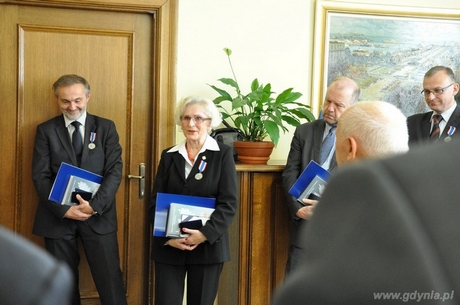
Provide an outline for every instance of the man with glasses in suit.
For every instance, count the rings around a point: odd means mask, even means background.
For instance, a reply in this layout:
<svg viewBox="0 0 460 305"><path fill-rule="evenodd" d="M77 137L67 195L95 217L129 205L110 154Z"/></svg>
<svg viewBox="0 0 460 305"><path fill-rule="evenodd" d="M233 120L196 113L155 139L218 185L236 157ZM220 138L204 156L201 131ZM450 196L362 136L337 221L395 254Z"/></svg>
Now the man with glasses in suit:
<svg viewBox="0 0 460 305"><path fill-rule="evenodd" d="M423 89L421 93L424 97L427 104L432 111L416 114L408 117L409 144L411 148L422 143L437 142L449 142L454 137L460 137L460 133L456 132L460 121L460 106L455 102L455 97L459 90L459 85L455 80L455 75L451 68L443 66L435 66L428 70L425 74L423 82Z"/></svg>

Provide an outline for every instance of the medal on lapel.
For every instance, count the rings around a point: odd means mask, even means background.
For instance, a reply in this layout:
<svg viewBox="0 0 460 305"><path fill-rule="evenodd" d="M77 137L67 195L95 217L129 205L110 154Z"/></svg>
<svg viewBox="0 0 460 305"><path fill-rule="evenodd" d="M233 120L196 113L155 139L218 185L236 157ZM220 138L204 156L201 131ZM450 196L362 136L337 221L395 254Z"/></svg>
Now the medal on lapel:
<svg viewBox="0 0 460 305"><path fill-rule="evenodd" d="M96 146L94 142L96 138L96 134L95 132L91 132L90 137L90 143L88 144L88 148L91 150L95 148Z"/></svg>
<svg viewBox="0 0 460 305"><path fill-rule="evenodd" d="M449 142L451 141L451 137L454 133L456 131L456 127L452 126L450 126L448 132L447 131L447 136L444 140L444 142Z"/></svg>
<svg viewBox="0 0 460 305"><path fill-rule="evenodd" d="M196 174L195 177L196 180L201 180L203 177L203 172L205 169L207 165L207 162L203 160L207 159L205 158L207 157L203 156L201 161L198 167L199 173Z"/></svg>

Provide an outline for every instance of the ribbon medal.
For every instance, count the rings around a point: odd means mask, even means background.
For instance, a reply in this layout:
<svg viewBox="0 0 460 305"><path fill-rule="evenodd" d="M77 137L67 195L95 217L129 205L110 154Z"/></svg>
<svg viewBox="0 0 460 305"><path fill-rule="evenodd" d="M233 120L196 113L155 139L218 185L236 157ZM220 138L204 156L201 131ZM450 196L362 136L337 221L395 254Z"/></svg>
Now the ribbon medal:
<svg viewBox="0 0 460 305"><path fill-rule="evenodd" d="M91 132L90 137L90 143L88 144L88 148L91 149L91 150L95 148L96 146L94 142L96 138L96 134L95 132Z"/></svg>
<svg viewBox="0 0 460 305"><path fill-rule="evenodd" d="M456 129L456 127L452 126L450 126L448 132L447 131L447 136L444 140L444 142L450 142L451 140L451 136L455 133Z"/></svg>
<svg viewBox="0 0 460 305"><path fill-rule="evenodd" d="M202 159L198 167L199 173L196 174L195 177L196 180L201 180L203 177L203 173L202 173L205 169L207 165L207 162L203 160ZM203 159L205 159L204 156Z"/></svg>

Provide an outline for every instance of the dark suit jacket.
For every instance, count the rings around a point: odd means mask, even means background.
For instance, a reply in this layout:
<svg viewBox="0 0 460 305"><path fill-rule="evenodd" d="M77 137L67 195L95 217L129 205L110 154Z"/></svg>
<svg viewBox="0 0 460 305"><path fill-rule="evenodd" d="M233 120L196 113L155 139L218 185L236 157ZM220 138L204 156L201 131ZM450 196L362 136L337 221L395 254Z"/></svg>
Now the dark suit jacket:
<svg viewBox="0 0 460 305"><path fill-rule="evenodd" d="M326 123L323 119L318 119L318 120L300 125L296 129L292 141L286 165L282 175L282 182L291 217L291 235L290 239L292 245L299 246L298 229L300 224L304 222L303 219L299 219L296 215L297 210L303 206L293 196L288 193L291 187L311 160L319 162L320 154L320 150L322 142ZM334 152L329 171L334 173L338 167L335 159L335 154Z"/></svg>
<svg viewBox="0 0 460 305"><path fill-rule="evenodd" d="M431 111L424 113L416 114L409 116L407 120L409 137L409 143L410 149L421 144L428 142L431 129L431 116L433 112ZM450 126L460 128L460 106L457 105L440 137L439 142L443 142L446 137ZM452 138L460 138L460 132L457 130L452 136Z"/></svg>
<svg viewBox="0 0 460 305"><path fill-rule="evenodd" d="M427 146L411 150L408 154L382 160L366 161L341 169L330 181L308 225L302 228L302 236L305 249L305 262L301 269L290 277L275 295L272 305L297 304L398 304L410 293L438 293L451 295L454 290L453 298L446 301L427 299L421 304L459 304L460 278L460 233L459 229L460 209L460 191L458 177L460 165L457 161L460 143L457 139L439 146ZM400 298L384 301L376 299L374 293L381 292L401 293ZM420 304L412 299L409 304Z"/></svg>
<svg viewBox="0 0 460 305"><path fill-rule="evenodd" d="M70 270L66 264L59 262L43 250L21 236L15 235L12 231L0 226L0 304L5 305L66 305L70 304L70 295L73 279Z"/></svg>
<svg viewBox="0 0 460 305"><path fill-rule="evenodd" d="M33 234L51 238L60 238L73 220L68 219L63 217L70 207L49 201L48 197L61 162L65 162L77 166L76 158L63 116L61 115L37 126L34 150L32 176L39 199L33 230ZM100 214L89 218L87 222L93 230L99 234L107 234L117 230L117 222L115 198L121 179L122 172L121 147L119 143L119 139L114 122L100 117L87 114L81 164L80 167L103 176L103 181L94 198L90 200L90 205ZM88 146L91 132L96 132L95 148L89 150Z"/></svg>
<svg viewBox="0 0 460 305"><path fill-rule="evenodd" d="M209 264L225 262L230 259L227 229L230 225L237 210L238 192L236 172L232 149L227 145L219 143L220 151L207 150L199 155L187 179L185 179L185 159L177 152L167 153L168 149L163 151L151 195L151 203L149 209L149 217L153 223L157 192L189 195L216 198L216 207L210 219L200 230L208 239L192 251L182 251L164 244L169 238L154 237L152 249L152 259L157 262L177 265L188 264ZM195 175L198 171L199 162L205 157L207 165L201 180L196 180Z"/></svg>

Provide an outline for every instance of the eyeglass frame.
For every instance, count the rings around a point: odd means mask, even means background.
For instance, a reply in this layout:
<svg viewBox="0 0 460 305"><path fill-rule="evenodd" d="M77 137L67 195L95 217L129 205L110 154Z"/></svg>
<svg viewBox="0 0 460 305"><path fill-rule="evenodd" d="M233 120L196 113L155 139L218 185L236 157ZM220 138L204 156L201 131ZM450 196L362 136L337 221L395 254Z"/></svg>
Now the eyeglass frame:
<svg viewBox="0 0 460 305"><path fill-rule="evenodd" d="M432 93L436 96L440 95L448 88L455 84L456 83L451 83L451 84L443 88L437 88L432 90L424 89L421 92L421 94L425 96L429 96Z"/></svg>
<svg viewBox="0 0 460 305"><path fill-rule="evenodd" d="M194 123L198 125L203 123L203 122L208 120L212 120L212 118L204 118L200 116L192 116L194 117L186 116L180 116L181 123L182 122L184 122L189 123L192 119L194 122Z"/></svg>

